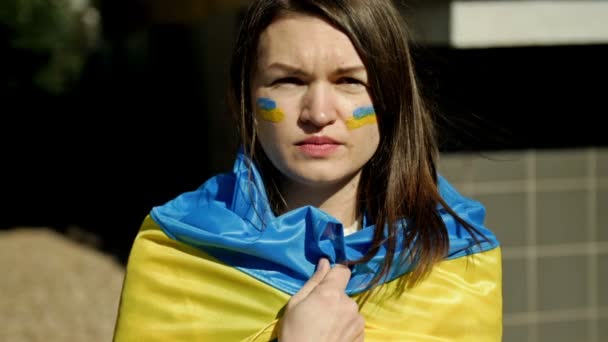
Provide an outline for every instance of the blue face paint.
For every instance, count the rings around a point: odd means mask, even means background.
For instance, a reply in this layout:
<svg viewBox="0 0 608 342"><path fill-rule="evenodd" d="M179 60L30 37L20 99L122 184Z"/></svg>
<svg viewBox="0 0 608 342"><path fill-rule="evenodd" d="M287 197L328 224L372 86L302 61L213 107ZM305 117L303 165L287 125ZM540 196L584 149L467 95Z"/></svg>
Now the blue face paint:
<svg viewBox="0 0 608 342"><path fill-rule="evenodd" d="M354 129L359 128L365 125L371 124L375 124L377 121L375 110L373 106L367 106L361 107L356 109L353 114L353 118L346 120L346 124L349 129Z"/></svg>
<svg viewBox="0 0 608 342"><path fill-rule="evenodd" d="M263 119L270 122L276 123L280 122L284 119L285 115L283 111L277 107L276 102L269 98L258 98L256 102L258 115Z"/></svg>

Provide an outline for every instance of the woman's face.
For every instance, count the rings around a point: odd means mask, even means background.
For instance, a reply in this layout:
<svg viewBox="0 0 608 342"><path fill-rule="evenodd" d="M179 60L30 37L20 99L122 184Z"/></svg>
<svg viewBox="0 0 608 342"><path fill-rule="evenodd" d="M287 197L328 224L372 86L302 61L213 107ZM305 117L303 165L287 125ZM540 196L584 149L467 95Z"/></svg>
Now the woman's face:
<svg viewBox="0 0 608 342"><path fill-rule="evenodd" d="M285 176L285 180L309 186L317 186L347 181L358 175L361 169L373 155L379 145L379 131L367 86L368 79L366 70L352 43L346 35L321 19L305 15L288 15L279 17L260 36L257 62L251 85L252 98L259 140L266 154L276 168Z"/></svg>

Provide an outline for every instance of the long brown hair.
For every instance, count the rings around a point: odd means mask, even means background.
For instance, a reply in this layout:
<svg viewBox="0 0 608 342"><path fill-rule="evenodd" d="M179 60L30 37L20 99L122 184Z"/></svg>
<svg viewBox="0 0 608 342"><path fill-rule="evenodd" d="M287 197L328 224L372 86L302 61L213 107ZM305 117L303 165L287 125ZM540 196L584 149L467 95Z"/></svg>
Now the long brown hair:
<svg viewBox="0 0 608 342"><path fill-rule="evenodd" d="M413 284L429 272L435 263L445 258L449 245L448 234L437 207L441 205L474 236L482 235L450 209L440 195L437 186L436 162L438 153L433 120L419 89L409 45L409 34L398 10L391 1L383 0L254 0L248 9L240 28L231 64L228 98L232 112L237 116L242 146L249 156L260 168L270 202L274 210L281 212L285 210L276 181L277 171L265 155L256 139L250 85L252 75L255 69L258 43L260 35L276 17L286 13L300 13L320 17L347 35L364 63L368 74L369 91L377 116L380 134L379 148L363 168L357 196L358 213L365 211L376 225L371 247L367 253L353 264L364 263L372 259L383 245L386 249L386 258L371 283L375 285L390 271L398 245L398 229L403 230L403 248L416 263L408 278L408 284ZM408 225L399 224L404 218Z"/></svg>

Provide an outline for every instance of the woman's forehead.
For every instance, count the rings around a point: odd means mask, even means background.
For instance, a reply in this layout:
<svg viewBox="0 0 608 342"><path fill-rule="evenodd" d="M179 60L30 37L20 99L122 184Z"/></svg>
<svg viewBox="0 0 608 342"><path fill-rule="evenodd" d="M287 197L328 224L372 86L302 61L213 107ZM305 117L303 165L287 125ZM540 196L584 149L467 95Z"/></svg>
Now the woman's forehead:
<svg viewBox="0 0 608 342"><path fill-rule="evenodd" d="M276 63L281 63L296 66L300 68L311 67L315 64L337 64L347 67L362 65L360 58L348 36L321 18L303 14L291 14L279 16L264 30L260 36L258 48L259 67L266 68Z"/></svg>

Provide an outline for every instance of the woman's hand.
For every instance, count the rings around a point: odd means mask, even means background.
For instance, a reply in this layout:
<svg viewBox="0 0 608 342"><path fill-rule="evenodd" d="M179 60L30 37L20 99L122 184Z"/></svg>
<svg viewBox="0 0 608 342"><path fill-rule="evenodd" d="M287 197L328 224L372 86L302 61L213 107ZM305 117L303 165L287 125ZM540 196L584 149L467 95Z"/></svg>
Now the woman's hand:
<svg viewBox="0 0 608 342"><path fill-rule="evenodd" d="M311 341L320 342L327 341L336 342L340 341L351 342L359 342L364 340L364 320L358 309L357 303L345 294L345 289L350 278L351 272L348 267L336 264L332 270L327 259L322 258L319 262L316 272L290 300L286 307L285 313L279 324L278 336L280 342L292 342Z"/></svg>

